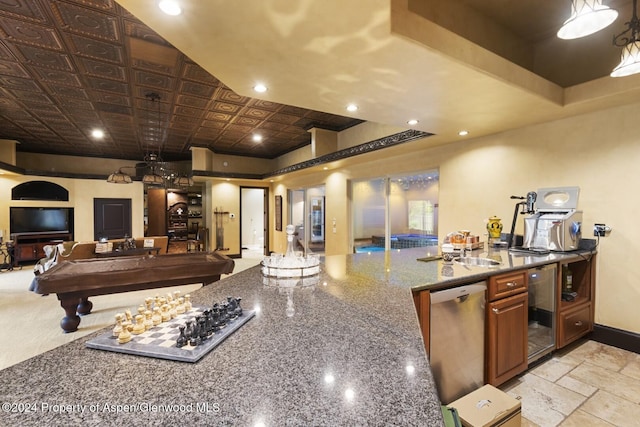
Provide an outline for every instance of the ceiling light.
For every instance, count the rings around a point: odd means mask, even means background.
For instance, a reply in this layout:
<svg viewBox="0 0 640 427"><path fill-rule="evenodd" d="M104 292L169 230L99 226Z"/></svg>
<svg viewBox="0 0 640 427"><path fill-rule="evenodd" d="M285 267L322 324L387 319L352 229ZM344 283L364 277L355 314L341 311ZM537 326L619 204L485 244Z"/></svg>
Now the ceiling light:
<svg viewBox="0 0 640 427"><path fill-rule="evenodd" d="M104 137L104 132L100 129L94 129L91 134L94 138L100 139Z"/></svg>
<svg viewBox="0 0 640 427"><path fill-rule="evenodd" d="M181 175L174 180L174 185L181 187L189 187L194 185L194 182L192 178L187 176Z"/></svg>
<svg viewBox="0 0 640 427"><path fill-rule="evenodd" d="M358 106L354 104L350 104L346 106L347 111L354 112L358 110Z"/></svg>
<svg viewBox="0 0 640 427"><path fill-rule="evenodd" d="M601 30L611 24L618 17L618 12L606 6L602 5L602 0L571 0L571 16L567 19L559 30L557 36L562 39L575 39L589 35Z"/></svg>
<svg viewBox="0 0 640 427"><path fill-rule="evenodd" d="M260 134L255 134L252 136L252 140L255 142L261 142L263 138L262 137Z"/></svg>
<svg viewBox="0 0 640 427"><path fill-rule="evenodd" d="M621 62L614 69L611 73L611 77L622 77L634 74L640 72L640 21L637 16L637 0L633 0L633 12L631 20L625 23L629 27L619 34L614 36L613 43L616 46L622 47Z"/></svg>
<svg viewBox="0 0 640 427"><path fill-rule="evenodd" d="M122 171L122 168L116 172L112 173L107 179L108 184L109 183L122 184L127 184L132 183L132 180L130 176Z"/></svg>
<svg viewBox="0 0 640 427"><path fill-rule="evenodd" d="M464 136L468 135L469 132L466 130L462 130L458 132L459 137L460 136Z"/></svg>
<svg viewBox="0 0 640 427"><path fill-rule="evenodd" d="M267 91L267 87L263 84L256 84L253 88L255 92L263 93Z"/></svg>
<svg viewBox="0 0 640 427"><path fill-rule="evenodd" d="M172 16L176 16L180 14L181 14L182 11L180 6L178 2L174 0L163 0L159 2L159 8L165 13Z"/></svg>
<svg viewBox="0 0 640 427"><path fill-rule="evenodd" d="M418 124L418 120L414 119L410 119L412 120L408 120L407 123L408 125L413 126Z"/></svg>

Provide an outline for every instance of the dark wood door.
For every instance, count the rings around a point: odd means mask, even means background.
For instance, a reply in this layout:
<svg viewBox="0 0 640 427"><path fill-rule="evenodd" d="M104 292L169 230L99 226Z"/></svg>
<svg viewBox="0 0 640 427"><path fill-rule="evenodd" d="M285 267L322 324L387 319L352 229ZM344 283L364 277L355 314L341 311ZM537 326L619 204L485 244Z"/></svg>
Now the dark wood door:
<svg viewBox="0 0 640 427"><path fill-rule="evenodd" d="M167 235L167 196L165 188L149 188L147 191L147 228L145 234L147 236L163 236Z"/></svg>
<svg viewBox="0 0 640 427"><path fill-rule="evenodd" d="M98 240L103 237L110 239L122 238L126 235L132 237L131 222L131 199L120 199L96 198L94 201L94 239Z"/></svg>

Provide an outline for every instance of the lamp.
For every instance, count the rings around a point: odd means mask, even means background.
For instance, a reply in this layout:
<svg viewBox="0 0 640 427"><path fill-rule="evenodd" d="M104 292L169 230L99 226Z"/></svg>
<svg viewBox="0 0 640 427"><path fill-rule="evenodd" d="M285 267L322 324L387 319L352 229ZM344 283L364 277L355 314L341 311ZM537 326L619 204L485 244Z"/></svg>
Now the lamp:
<svg viewBox="0 0 640 427"><path fill-rule="evenodd" d="M193 186L194 182L192 178L187 176L182 175L177 177L174 181L174 185L181 187L188 187Z"/></svg>
<svg viewBox="0 0 640 427"><path fill-rule="evenodd" d="M155 120L150 116L149 118L147 132L145 139L147 142L147 153L145 156L144 160L150 170L150 173L146 173L142 178L143 183L150 185L164 185L164 178L156 172L157 169L161 169L162 160L160 154L164 131L161 125L160 99L160 95L154 92L151 92L144 95L152 104L157 103L157 109L152 109L156 114ZM156 141L158 146L158 152L157 154L150 149L150 141Z"/></svg>
<svg viewBox="0 0 640 427"><path fill-rule="evenodd" d="M122 171L121 167L117 172L111 173L107 179L108 184L109 183L122 184L127 184L132 183L132 180L130 176Z"/></svg>
<svg viewBox="0 0 640 427"><path fill-rule="evenodd" d="M606 6L602 5L602 0L571 0L571 16L564 23L557 33L557 36L562 39L574 39L583 37L597 32L611 24L618 17L618 12Z"/></svg>
<svg viewBox="0 0 640 427"><path fill-rule="evenodd" d="M640 72L640 21L637 15L637 0L633 0L633 11L631 20L624 24L629 27L619 34L613 37L613 44L622 48L621 61L614 69L611 73L611 77L622 77L634 74Z"/></svg>

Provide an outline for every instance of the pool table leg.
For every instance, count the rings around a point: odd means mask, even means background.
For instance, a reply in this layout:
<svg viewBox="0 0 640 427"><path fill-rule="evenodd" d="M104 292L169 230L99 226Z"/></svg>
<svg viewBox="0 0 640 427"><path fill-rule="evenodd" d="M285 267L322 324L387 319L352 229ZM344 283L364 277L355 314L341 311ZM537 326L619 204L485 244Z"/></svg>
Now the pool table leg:
<svg viewBox="0 0 640 427"><path fill-rule="evenodd" d="M90 314L92 309L93 305L91 301L89 301L87 297L82 297L77 305L77 313L80 315L85 315Z"/></svg>
<svg viewBox="0 0 640 427"><path fill-rule="evenodd" d="M62 307L65 311L65 317L61 320L60 325L65 333L72 332L76 331L80 322L80 317L76 314L79 302L78 298L59 298Z"/></svg>

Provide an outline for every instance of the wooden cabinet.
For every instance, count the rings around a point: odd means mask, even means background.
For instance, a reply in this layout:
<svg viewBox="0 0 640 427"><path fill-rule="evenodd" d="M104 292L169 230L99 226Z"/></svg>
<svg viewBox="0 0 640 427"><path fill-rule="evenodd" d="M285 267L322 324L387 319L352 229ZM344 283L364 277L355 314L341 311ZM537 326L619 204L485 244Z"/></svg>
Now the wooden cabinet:
<svg viewBox="0 0 640 427"><path fill-rule="evenodd" d="M486 382L495 386L499 385L527 369L528 365L528 324L527 315L528 305L527 280L526 271L494 276L489 279L489 303L487 307L487 335Z"/></svg>
<svg viewBox="0 0 640 427"><path fill-rule="evenodd" d="M428 357L430 353L430 337L429 333L430 311L430 291L417 291L413 293L413 297L418 319L422 334L425 348Z"/></svg>
<svg viewBox="0 0 640 427"><path fill-rule="evenodd" d="M171 239L180 240L187 240L188 236L188 212L187 193L183 191L169 191L167 194L167 218L168 222L167 227L167 232Z"/></svg>
<svg viewBox="0 0 640 427"><path fill-rule="evenodd" d="M17 234L13 235L13 242L14 250L13 254L14 260L14 265L17 266L19 262L28 261L35 261L45 257L45 254L43 248L47 245L54 245L66 241L71 240L73 234L69 233L39 233L33 234L27 233L25 234Z"/></svg>
<svg viewBox="0 0 640 427"><path fill-rule="evenodd" d="M589 258L561 264L559 270L557 301L559 301L558 310L557 347L561 348L593 331L594 323L594 313L595 305L594 301L595 289L595 254ZM572 293L568 299L566 293L563 297L563 287L565 280L562 266L568 267L572 276Z"/></svg>

